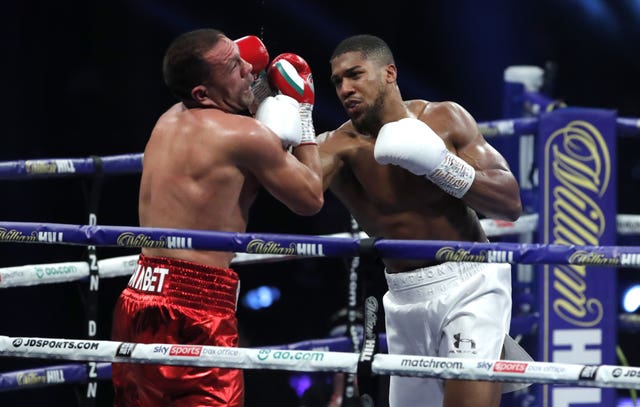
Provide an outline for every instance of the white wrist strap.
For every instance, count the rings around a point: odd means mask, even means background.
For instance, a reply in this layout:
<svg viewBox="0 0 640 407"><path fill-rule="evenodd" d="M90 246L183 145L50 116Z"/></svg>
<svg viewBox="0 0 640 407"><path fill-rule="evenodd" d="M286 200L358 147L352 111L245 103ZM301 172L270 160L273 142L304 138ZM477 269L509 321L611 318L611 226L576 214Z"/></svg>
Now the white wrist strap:
<svg viewBox="0 0 640 407"><path fill-rule="evenodd" d="M444 158L437 168L425 176L447 193L457 198L461 198L470 188L475 177L475 169L470 165L453 153L447 152Z"/></svg>
<svg viewBox="0 0 640 407"><path fill-rule="evenodd" d="M299 111L302 124L302 134L300 142L300 145L311 144L317 144L316 139L315 129L313 123L312 115L313 105L306 103L300 103L299 107Z"/></svg>

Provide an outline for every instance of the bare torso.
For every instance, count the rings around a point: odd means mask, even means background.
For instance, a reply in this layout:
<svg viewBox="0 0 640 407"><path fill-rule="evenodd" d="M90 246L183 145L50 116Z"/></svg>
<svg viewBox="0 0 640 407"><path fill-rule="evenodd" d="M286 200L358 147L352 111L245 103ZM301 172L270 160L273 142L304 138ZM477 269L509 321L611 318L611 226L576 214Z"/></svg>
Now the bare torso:
<svg viewBox="0 0 640 407"><path fill-rule="evenodd" d="M486 237L475 212L458 199L452 197L423 177L416 176L398 166L378 164L373 157L375 138L358 133L349 121L330 135L321 145L321 159L327 159L325 152L336 155L343 163L333 176L330 186L331 190L343 203L369 236L393 239L485 241ZM448 126L447 119L439 117L439 109L431 109L430 103L423 101L406 102L408 110L414 115L428 124L449 144L447 133ZM387 258L383 260L389 272L400 272L432 264L430 260L413 260Z"/></svg>
<svg viewBox="0 0 640 407"><path fill-rule="evenodd" d="M172 228L242 232L246 230L249 209L256 196L258 184L254 176L243 170L233 161L236 138L233 129L241 121L247 119L240 116L226 113L218 109L185 109L182 104L176 104L158 120L144 153L144 161L139 200L139 211L140 225L144 227ZM234 253L224 252L145 248L144 255L173 257L219 267L228 267Z"/></svg>

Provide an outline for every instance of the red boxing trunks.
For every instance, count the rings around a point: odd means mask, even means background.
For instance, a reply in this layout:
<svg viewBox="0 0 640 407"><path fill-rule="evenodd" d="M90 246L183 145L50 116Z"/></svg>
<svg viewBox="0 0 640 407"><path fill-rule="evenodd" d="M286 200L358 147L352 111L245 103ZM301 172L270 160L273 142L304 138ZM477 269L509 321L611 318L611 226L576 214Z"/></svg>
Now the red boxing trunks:
<svg viewBox="0 0 640 407"><path fill-rule="evenodd" d="M233 270L217 268L171 258L148 257L140 255L137 268L116 304L113 318L112 339L118 341L141 343L160 343L238 347L237 319L235 313L239 278ZM115 393L114 406L123 407L142 406L146 407L161 406L243 406L244 384L242 370L236 369L210 368L148 364L131 364L113 363L112 376ZM179 351L177 346L158 351L163 352Z"/></svg>

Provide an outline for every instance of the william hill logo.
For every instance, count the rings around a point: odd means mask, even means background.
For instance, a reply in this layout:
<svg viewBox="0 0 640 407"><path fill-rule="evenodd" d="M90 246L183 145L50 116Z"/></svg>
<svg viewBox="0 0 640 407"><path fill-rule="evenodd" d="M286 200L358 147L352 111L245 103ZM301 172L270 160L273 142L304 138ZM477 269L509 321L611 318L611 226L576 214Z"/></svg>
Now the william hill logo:
<svg viewBox="0 0 640 407"><path fill-rule="evenodd" d="M611 160L606 141L600 131L591 123L581 120L575 120L551 134L545 146L545 171L547 179L544 184L544 189L546 206L544 211L545 223L550 229L544 232L545 237L551 243L563 245L598 245L606 227L605 215L599 203L602 196L607 192L611 175ZM570 257L570 264L551 266L553 280L550 287L557 294L553 301L553 311L557 316L573 326L590 327L597 325L603 318L603 305L600 299L589 296L587 270L584 264L620 265L620 258L609 258L595 252L579 251Z"/></svg>
<svg viewBox="0 0 640 407"><path fill-rule="evenodd" d="M55 160L30 160L26 161L25 166L26 172L29 174L42 174L65 173L75 173L76 171L73 161L68 159L59 159Z"/></svg>
<svg viewBox="0 0 640 407"><path fill-rule="evenodd" d="M476 254L471 253L471 251L460 248L456 250L454 247L443 247L436 252L436 260L444 261L467 262L508 263L512 263L514 260L514 252L506 250L483 250Z"/></svg>
<svg viewBox="0 0 640 407"><path fill-rule="evenodd" d="M117 245L127 247L144 247L157 248L180 249L193 249L192 237L176 236L162 236L156 239L149 235L141 233L136 234L132 232L123 232L117 238Z"/></svg>
<svg viewBox="0 0 640 407"><path fill-rule="evenodd" d="M9 242L38 242L38 235L36 231L32 231L30 234L26 235L21 231L13 229L0 228L0 241Z"/></svg>
<svg viewBox="0 0 640 407"><path fill-rule="evenodd" d="M295 248L293 244L288 247L284 247L279 243L272 241L266 241L259 239L253 239L247 244L246 251L248 253L263 254L286 255L295 255Z"/></svg>

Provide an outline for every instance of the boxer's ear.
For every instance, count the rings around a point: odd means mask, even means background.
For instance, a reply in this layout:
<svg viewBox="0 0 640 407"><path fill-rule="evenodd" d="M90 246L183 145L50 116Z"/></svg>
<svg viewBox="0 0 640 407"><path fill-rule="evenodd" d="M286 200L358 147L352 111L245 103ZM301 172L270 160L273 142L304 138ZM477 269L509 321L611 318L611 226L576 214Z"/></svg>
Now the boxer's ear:
<svg viewBox="0 0 640 407"><path fill-rule="evenodd" d="M190 93L193 100L199 105L208 106L214 102L209 98L209 96L207 89L204 85L198 85L191 89Z"/></svg>

